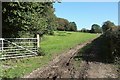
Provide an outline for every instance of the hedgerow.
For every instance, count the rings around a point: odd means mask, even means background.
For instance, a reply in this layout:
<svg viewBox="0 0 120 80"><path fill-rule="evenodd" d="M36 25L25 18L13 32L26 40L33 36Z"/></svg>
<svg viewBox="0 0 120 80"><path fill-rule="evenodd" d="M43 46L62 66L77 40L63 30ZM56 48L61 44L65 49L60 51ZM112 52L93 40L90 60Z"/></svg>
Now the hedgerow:
<svg viewBox="0 0 120 80"><path fill-rule="evenodd" d="M109 46L110 50L109 48L110 53L106 55L113 61L113 62L119 66L120 69L120 27L116 27L116 28L111 29L107 31L103 34L104 39L107 39L107 41L105 45Z"/></svg>

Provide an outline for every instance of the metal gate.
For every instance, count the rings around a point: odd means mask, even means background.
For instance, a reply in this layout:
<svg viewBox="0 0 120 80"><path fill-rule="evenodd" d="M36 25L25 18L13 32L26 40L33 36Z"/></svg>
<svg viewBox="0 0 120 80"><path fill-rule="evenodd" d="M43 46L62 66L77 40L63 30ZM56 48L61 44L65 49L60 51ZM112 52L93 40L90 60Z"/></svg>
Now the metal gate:
<svg viewBox="0 0 120 80"><path fill-rule="evenodd" d="M7 59L18 58L25 57L36 56L38 51L39 43L39 36L36 37L38 38L0 38L0 59Z"/></svg>

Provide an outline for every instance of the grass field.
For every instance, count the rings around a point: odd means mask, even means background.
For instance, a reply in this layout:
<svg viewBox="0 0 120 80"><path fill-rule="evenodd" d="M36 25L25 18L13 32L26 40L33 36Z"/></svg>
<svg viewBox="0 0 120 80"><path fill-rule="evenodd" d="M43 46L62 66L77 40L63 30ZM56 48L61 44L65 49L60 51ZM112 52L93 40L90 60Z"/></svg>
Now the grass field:
<svg viewBox="0 0 120 80"><path fill-rule="evenodd" d="M27 58L15 60L16 59L12 60L8 60L4 61L1 62L2 66L0 66L0 68L3 68L1 69L0 69L3 74L0 75L0 77L9 77L11 78L16 77L20 77L24 75L29 73L35 69L39 67L41 67L46 64L49 63L50 60L53 59L54 54L55 55L57 55L63 52L68 50L73 47L84 42L94 38L98 36L97 34L84 33L76 32L55 32L55 35L47 35L43 36L42 40L41 41L40 46L42 50L45 54L44 56L39 56Z"/></svg>

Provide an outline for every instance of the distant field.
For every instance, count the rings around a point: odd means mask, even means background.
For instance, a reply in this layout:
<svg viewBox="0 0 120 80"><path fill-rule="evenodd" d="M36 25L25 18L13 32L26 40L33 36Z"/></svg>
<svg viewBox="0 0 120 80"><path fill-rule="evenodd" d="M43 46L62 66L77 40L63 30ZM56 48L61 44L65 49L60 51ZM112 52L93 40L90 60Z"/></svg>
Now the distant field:
<svg viewBox="0 0 120 80"><path fill-rule="evenodd" d="M41 43L41 47L45 52L46 54L57 53L64 51L70 48L75 46L76 45L84 42L91 39L95 38L97 35L95 34L84 33L74 32L55 32L55 35L53 36L44 36L44 37Z"/></svg>
<svg viewBox="0 0 120 80"><path fill-rule="evenodd" d="M15 60L4 61L0 64L2 64L2 68L0 65L1 70L3 74L0 74L0 77L11 77L9 78L15 77L19 77L29 73L35 69L39 67L41 67L46 64L50 62L49 61L53 58L53 56L61 53L68 50L73 47L84 42L97 37L99 35L97 34L84 33L76 32L64 32L64 31L62 32L58 31L60 32L55 32L55 35L45 35L42 39L40 45L40 46L42 50L45 54L44 56L40 56L27 58Z"/></svg>

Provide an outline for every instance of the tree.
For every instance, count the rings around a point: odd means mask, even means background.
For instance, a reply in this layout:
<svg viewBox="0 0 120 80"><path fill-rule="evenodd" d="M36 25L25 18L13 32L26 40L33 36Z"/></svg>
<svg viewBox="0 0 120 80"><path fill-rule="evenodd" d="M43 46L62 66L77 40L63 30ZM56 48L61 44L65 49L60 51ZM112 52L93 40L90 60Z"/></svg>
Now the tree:
<svg viewBox="0 0 120 80"><path fill-rule="evenodd" d="M101 27L97 24L93 24L91 28L91 33L101 33L102 31Z"/></svg>
<svg viewBox="0 0 120 80"><path fill-rule="evenodd" d="M24 31L29 32L33 34L37 32L46 30L47 29L48 31L48 27L53 27L53 24L55 24L55 20L54 20L55 18L53 4L50 2L42 2L44 3L38 2L12 2L6 3L8 2L3 2L2 5L2 16L3 16L2 18L3 22L2 20L3 28L3 37L20 37L20 36L19 32ZM7 32L9 31L9 33L5 33Z"/></svg>
<svg viewBox="0 0 120 80"><path fill-rule="evenodd" d="M58 26L57 24L57 30L64 31L77 31L77 26L75 22L70 22L66 19L62 18L57 18L57 22Z"/></svg>
<svg viewBox="0 0 120 80"><path fill-rule="evenodd" d="M102 29L104 33L109 30L111 30L114 26L115 28L115 24L114 23L110 21L107 21L103 23Z"/></svg>
<svg viewBox="0 0 120 80"><path fill-rule="evenodd" d="M77 27L75 22L70 22L69 25L69 31L77 31Z"/></svg>
<svg viewBox="0 0 120 80"><path fill-rule="evenodd" d="M91 31L85 28L83 28L82 27L81 32L84 32L89 33Z"/></svg>
<svg viewBox="0 0 120 80"><path fill-rule="evenodd" d="M61 18L57 18L58 26L57 25L57 30L64 31L68 31L69 29L69 21L67 19Z"/></svg>

